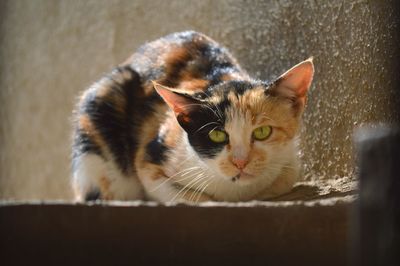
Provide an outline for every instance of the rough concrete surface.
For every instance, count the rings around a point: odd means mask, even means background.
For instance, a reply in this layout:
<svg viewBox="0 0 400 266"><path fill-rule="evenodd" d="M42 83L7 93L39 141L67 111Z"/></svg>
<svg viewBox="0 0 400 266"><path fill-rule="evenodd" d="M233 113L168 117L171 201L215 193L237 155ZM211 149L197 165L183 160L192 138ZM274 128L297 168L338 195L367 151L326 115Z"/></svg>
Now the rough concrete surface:
<svg viewBox="0 0 400 266"><path fill-rule="evenodd" d="M178 1L147 0L129 1L120 0L64 1L38 0L34 1L2 0L0 4L0 199L68 199L72 196L69 187L69 163L71 136L71 113L78 93L123 60L143 43L172 32L192 29L203 32L227 46L249 72L260 79L269 79L277 76L294 64L313 55L316 68L315 81L311 89L302 132L302 155L306 182L319 182L318 189L333 183L345 190L353 183L355 171L352 143L353 128L365 123L384 122L392 123L398 119L399 98L395 97L395 83L398 79L399 51L396 46L398 39L395 35L399 28L393 1L248 1Z"/></svg>

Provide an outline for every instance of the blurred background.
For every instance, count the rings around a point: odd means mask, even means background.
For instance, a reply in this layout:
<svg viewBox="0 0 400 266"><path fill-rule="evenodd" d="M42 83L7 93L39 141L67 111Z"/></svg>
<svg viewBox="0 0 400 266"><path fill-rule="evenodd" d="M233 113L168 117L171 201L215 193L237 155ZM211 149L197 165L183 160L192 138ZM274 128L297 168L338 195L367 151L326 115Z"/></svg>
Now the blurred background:
<svg viewBox="0 0 400 266"><path fill-rule="evenodd" d="M73 109L79 94L92 83L123 61L142 44L173 32L187 30L194 30L202 32L228 47L244 68L253 76L262 79L273 79L293 65L313 55L316 72L304 118L301 146L305 180L338 180L344 184L354 181L357 171L353 154L352 136L355 128L367 123L391 123L398 121L400 100L396 95L396 83L399 78L399 57L398 40L399 24L396 17L395 1L267 1L218 1L108 0L81 1L77 0L60 1L46 0L0 0L0 199L30 200L35 199L71 199L72 195L70 188L71 118Z"/></svg>

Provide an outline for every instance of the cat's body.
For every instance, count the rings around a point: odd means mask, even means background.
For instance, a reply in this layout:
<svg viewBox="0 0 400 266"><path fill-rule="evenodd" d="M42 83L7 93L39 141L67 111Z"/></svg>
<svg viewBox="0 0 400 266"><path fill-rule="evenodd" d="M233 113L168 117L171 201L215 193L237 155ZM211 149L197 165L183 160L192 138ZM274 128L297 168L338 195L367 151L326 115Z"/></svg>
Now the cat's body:
<svg viewBox="0 0 400 266"><path fill-rule="evenodd" d="M78 200L103 199L128 200L148 198L163 202L183 200L196 201L212 200L233 201L263 199L290 191L299 174L299 165L296 139L307 90L311 83L313 72L312 60L305 61L288 71L272 84L251 79L226 50L208 37L196 32L183 32L170 35L142 46L129 60L95 84L84 93L77 108L73 150L73 185Z"/></svg>

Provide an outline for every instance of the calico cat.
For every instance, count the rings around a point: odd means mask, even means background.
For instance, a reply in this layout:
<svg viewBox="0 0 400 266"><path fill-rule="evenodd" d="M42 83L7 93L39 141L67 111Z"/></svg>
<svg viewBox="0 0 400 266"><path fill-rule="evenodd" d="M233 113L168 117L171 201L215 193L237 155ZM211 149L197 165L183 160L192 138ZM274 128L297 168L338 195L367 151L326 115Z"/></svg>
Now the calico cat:
<svg viewBox="0 0 400 266"><path fill-rule="evenodd" d="M144 45L124 63L117 67L83 93L75 113L73 148L73 185L77 200L122 200L149 199L161 202L190 201L242 201L267 199L290 191L299 176L297 137L308 90L312 81L314 70L311 58L295 66L272 82L268 82L252 79L239 65L229 52L212 39L200 33L189 31L169 35Z"/></svg>

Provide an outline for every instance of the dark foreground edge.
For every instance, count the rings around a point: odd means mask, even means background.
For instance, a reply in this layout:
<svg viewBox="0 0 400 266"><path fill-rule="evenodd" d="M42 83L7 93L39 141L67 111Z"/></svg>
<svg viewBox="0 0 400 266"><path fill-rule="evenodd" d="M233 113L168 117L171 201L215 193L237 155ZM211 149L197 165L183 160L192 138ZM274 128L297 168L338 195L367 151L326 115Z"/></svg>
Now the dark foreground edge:
<svg viewBox="0 0 400 266"><path fill-rule="evenodd" d="M6 202L0 203L0 252L2 265L93 265L327 265L345 265L347 260L347 234L349 222L349 212L354 201L352 197L346 197L310 202L289 202L271 203L255 202L238 204L212 203L196 206L180 205L166 206L142 202L123 203L113 202L109 203L75 204L62 202L44 203L18 203Z"/></svg>

